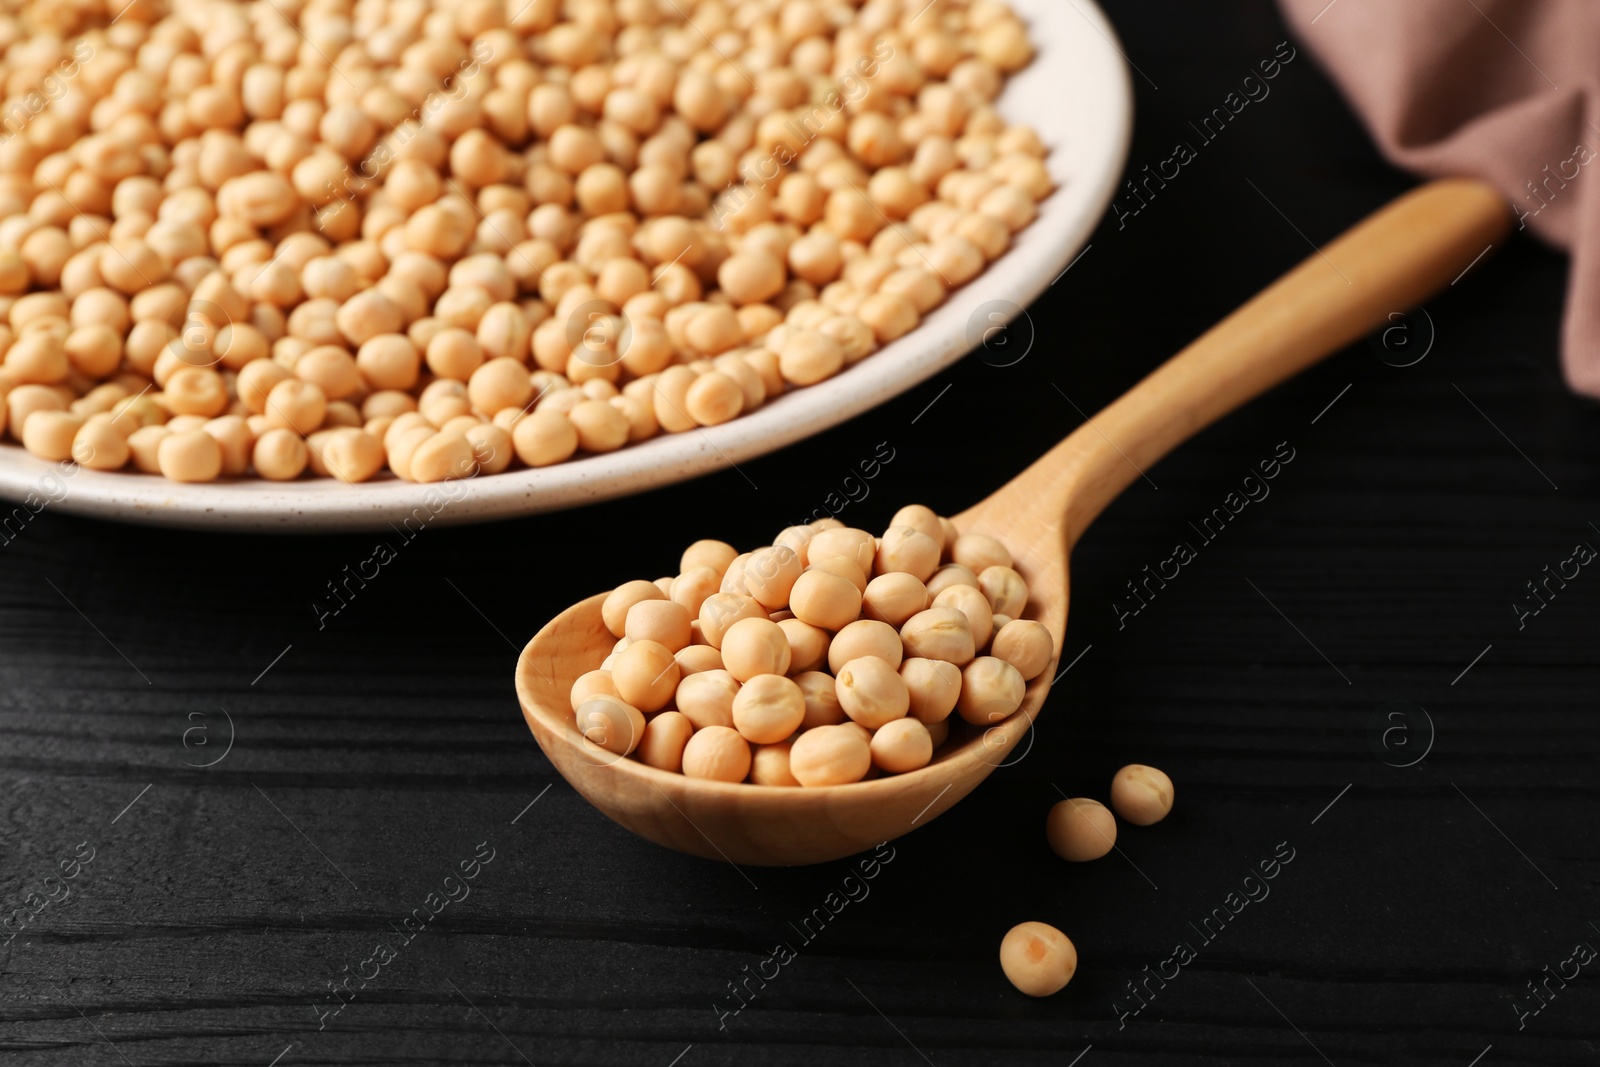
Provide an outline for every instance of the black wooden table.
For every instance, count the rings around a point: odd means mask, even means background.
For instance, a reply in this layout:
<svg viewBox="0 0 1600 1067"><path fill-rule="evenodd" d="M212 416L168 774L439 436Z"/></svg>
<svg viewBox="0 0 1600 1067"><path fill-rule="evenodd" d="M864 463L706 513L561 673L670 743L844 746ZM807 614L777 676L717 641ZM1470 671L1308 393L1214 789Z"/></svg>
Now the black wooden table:
<svg viewBox="0 0 1600 1067"><path fill-rule="evenodd" d="M876 412L771 457L686 485L583 511L416 536L335 614L318 617L328 586L373 555L374 537L235 537L124 527L43 511L0 551L0 904L43 908L0 952L0 1060L7 1064L866 1064L1593 1063L1600 1045L1600 845L1596 715L1599 567L1566 562L1600 544L1600 412L1563 388L1555 352L1566 262L1523 238L1410 318L1262 399L1157 466L1106 513L1077 550L1065 675L1025 753L950 814L884 849L868 880L858 860L799 870L735 869L658 849L605 820L556 776L522 724L511 685L516 650L548 616L611 577L664 572L683 543L710 534L750 546L833 493L885 441L895 456L841 518L876 528L904 501L955 511L987 492L1204 328L1342 228L1412 184L1382 161L1304 52L1136 213L1105 221L1082 257L996 352L981 354ZM1286 35L1270 6L1112 3L1135 73L1139 122L1128 170L1157 165ZM1044 847L1044 812L1062 795L1104 795L1113 770L1134 760L1164 767L1178 784L1175 814L1153 829L1124 828L1115 855L1067 866ZM1001 934L1028 918L1055 923L1077 942L1081 970L1063 994L1038 1002L1014 992L996 965ZM1197 530L1263 459L1288 454L1278 476L1221 529ZM1128 592L1181 541L1197 555L1141 605Z"/></svg>

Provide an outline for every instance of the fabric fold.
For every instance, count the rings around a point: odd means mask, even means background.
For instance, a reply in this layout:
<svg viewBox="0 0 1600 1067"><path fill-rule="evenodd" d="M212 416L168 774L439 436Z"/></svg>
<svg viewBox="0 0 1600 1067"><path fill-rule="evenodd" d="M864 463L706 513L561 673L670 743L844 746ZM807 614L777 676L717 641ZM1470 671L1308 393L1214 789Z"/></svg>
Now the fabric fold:
<svg viewBox="0 0 1600 1067"><path fill-rule="evenodd" d="M1491 182L1506 195L1517 215L1517 225L1573 256L1561 339L1564 374L1573 389L1600 398L1600 168L1600 4L1587 0L1301 0L1279 0L1291 29L1337 84L1387 159L1424 177L1469 176Z"/></svg>

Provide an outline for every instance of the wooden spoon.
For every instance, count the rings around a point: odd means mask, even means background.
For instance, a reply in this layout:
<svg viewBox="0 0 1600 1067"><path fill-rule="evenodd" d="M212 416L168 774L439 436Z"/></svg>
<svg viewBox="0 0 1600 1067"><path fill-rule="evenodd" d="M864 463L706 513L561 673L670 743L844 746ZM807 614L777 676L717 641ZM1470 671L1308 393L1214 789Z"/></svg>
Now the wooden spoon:
<svg viewBox="0 0 1600 1067"><path fill-rule="evenodd" d="M1323 248L1179 353L988 498L954 518L961 531L988 533L1007 544L1032 592L1028 615L1045 623L1056 638L1051 666L1030 684L1018 713L982 732L958 724L932 764L915 772L836 787L805 789L700 781L587 749L575 728L568 692L576 677L599 666L615 641L601 620L602 593L575 605L547 624L526 647L517 663L516 688L528 724L542 749L568 781L602 812L644 837L678 850L737 864L796 865L845 857L926 824L964 797L999 764L1031 727L1052 685L1068 616L1068 553L1081 534L1118 493L1188 437L1244 403L1449 285L1507 233L1510 217L1506 203L1494 189L1477 181L1440 179L1401 197Z"/></svg>

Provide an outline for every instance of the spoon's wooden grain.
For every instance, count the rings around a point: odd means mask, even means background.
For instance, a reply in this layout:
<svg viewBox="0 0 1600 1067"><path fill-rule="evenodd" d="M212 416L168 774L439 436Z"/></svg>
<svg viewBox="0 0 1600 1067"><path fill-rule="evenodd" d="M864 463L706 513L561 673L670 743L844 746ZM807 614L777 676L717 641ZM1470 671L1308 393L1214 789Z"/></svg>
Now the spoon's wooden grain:
<svg viewBox="0 0 1600 1067"><path fill-rule="evenodd" d="M790 865L820 862L849 855L926 824L968 794L1026 735L1050 688L1062 647L1068 608L1068 553L1082 532L1116 495L1182 441L1240 405L1376 328L1393 312L1409 309L1452 282L1506 234L1511 216L1505 202L1490 186L1466 179L1434 181L1392 202L1319 251L1207 332L982 502L954 518L962 532L986 532L1008 545L1033 594L1027 615L1048 625L1057 642L1050 667L1030 684L1019 712L984 731L955 725L950 742L922 770L844 786L813 789L765 787L694 780L586 749L574 727L568 694L576 677L599 666L615 641L600 619L602 593L575 605L547 624L526 647L517 664L516 687L528 726L557 769L598 809L644 837L678 850L738 864Z"/></svg>

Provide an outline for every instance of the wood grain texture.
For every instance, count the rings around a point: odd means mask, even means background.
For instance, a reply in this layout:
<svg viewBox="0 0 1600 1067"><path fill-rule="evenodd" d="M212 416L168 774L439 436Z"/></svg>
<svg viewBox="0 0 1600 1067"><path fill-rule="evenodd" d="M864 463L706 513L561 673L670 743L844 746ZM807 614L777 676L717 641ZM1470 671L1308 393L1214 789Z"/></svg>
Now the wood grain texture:
<svg viewBox="0 0 1600 1067"><path fill-rule="evenodd" d="M1083 258L1029 312L1030 354L982 352L912 395L779 456L661 493L545 519L420 534L320 628L312 604L374 551L372 538L229 538L121 528L41 512L0 554L0 903L14 908L86 840L96 858L0 955L0 1063L25 1065L296 1064L709 1064L1072 1064L1195 1064L1471 1064L1580 1064L1595 1062L1600 995L1591 976L1572 981L1520 1030L1513 1005L1598 925L1600 577L1586 568L1520 629L1510 604L1582 539L1600 544L1600 412L1562 387L1555 352L1566 262L1521 236L1393 335L1433 346L1417 364L1361 342L1181 446L1110 506L1076 548L1064 675L1020 757L863 878L859 860L793 870L737 870L642 843L563 785L526 730L511 681L518 650L544 621L621 570L664 574L685 542L708 534L751 545L826 501L882 441L895 455L839 517L878 526L907 500L956 511L1015 473L1157 364L1349 223L1413 184L1382 164L1304 51L1135 216L1107 219ZM1109 3L1141 79L1132 174L1163 159L1286 35L1267 4ZM1114 769L1133 760L1163 767L1178 785L1171 819L1119 837L1120 855L1067 867L1044 848L1043 820L1058 795L1103 795ZM1058 997L1032 1002L1005 984L995 957L1004 930L1027 918L1059 925L1079 947L1080 973ZM355 969L485 841L496 855L322 1031L328 983ZM1282 841L1296 856L1209 944L1192 930ZM1379 746L1390 700L1425 708L1435 736L1425 761ZM1193 529L1286 441L1295 457L1209 541ZM1113 1006L1185 938L1197 956L1120 1027ZM1121 624L1113 605L1187 539L1197 556ZM758 970L781 940L796 953L737 1016L727 985Z"/></svg>

